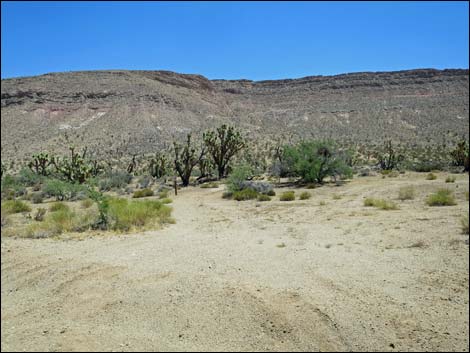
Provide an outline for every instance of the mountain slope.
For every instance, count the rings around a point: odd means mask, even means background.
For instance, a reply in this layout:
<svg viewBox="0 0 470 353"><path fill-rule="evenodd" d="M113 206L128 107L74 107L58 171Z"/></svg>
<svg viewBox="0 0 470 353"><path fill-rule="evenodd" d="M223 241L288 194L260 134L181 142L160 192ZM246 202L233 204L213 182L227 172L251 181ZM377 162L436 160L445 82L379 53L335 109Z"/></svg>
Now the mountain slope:
<svg viewBox="0 0 470 353"><path fill-rule="evenodd" d="M248 134L257 137L291 133L305 137L328 137L365 142L379 141L388 136L403 142L420 143L439 141L446 133L468 136L469 122L469 71L458 69L446 70L421 69L395 72L357 73L329 76L314 76L297 79L263 81L235 80L209 80L199 75L180 74L164 71L99 71L56 73L39 76L1 80L1 122L2 158L26 158L33 152L47 149L58 150L64 146L58 145L59 137L66 132L72 142L90 146L98 152L111 152L115 155L150 152L189 131L198 131L227 122L244 128Z"/></svg>

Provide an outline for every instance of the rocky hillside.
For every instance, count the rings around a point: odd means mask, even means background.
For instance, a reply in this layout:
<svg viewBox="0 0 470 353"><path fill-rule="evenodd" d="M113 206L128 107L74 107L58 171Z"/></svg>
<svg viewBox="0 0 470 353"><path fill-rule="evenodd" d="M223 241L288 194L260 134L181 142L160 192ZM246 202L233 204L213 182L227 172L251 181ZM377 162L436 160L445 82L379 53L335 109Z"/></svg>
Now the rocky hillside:
<svg viewBox="0 0 470 353"><path fill-rule="evenodd" d="M150 152L189 131L198 131L227 122L241 126L253 137L268 137L281 134L291 134L307 137L328 137L365 142L379 141L386 137L405 142L418 143L440 142L444 136L453 135L468 136L469 122L469 70L446 70L421 69L408 71L346 74L334 76L313 76L297 79L266 81L232 80L209 80L202 76L182 74L164 71L100 71L57 73L39 76L1 80L1 136L2 158L23 158L36 151L62 149L61 138L66 133L70 140L80 145L90 146L98 152L105 151L120 154Z"/></svg>

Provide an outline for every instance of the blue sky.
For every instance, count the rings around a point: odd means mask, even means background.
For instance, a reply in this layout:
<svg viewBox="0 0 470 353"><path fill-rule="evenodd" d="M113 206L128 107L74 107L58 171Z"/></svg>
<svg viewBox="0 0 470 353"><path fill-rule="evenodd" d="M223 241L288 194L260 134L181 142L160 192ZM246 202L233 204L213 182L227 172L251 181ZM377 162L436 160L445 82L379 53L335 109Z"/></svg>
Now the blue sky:
<svg viewBox="0 0 470 353"><path fill-rule="evenodd" d="M417 68L468 68L469 54L469 2L215 2L14 2L1 1L1 78L36 75L51 72L108 69L168 70L184 73L199 73L211 79L218 78L232 79L243 78L255 80L288 78L365 71L384 71Z"/></svg>

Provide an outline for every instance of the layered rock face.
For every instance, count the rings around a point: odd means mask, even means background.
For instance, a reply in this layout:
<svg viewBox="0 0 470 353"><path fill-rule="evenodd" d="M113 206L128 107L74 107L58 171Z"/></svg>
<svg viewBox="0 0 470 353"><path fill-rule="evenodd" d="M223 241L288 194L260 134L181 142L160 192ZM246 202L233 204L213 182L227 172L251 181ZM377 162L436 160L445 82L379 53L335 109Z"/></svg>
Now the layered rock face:
<svg viewBox="0 0 470 353"><path fill-rule="evenodd" d="M100 71L57 73L39 76L1 80L1 134L2 158L27 158L31 153L43 150L57 150L65 147L58 144L64 134L74 144L91 146L96 152L105 151L120 154L146 153L168 144L174 139L190 131L196 132L225 123L236 124L253 137L268 138L282 134L291 134L303 137L345 139L358 142L377 142L389 137L398 141L421 144L439 143L451 134L468 138L469 120L469 70L454 69L450 70L421 69L395 72L357 73L330 76L313 76L297 79L261 81L237 80L209 80L199 75L180 74L164 71Z"/></svg>

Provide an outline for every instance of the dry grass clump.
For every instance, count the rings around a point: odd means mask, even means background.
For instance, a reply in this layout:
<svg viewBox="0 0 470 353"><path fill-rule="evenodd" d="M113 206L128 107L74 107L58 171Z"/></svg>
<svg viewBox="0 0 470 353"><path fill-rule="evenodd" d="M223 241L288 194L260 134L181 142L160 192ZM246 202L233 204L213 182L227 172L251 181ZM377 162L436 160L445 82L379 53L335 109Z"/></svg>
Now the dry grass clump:
<svg viewBox="0 0 470 353"><path fill-rule="evenodd" d="M50 204L49 211L52 212L64 211L68 211L70 210L69 206L61 202L56 202L51 205Z"/></svg>
<svg viewBox="0 0 470 353"><path fill-rule="evenodd" d="M266 194L259 194L257 200L260 201L271 201L271 197Z"/></svg>
<svg viewBox="0 0 470 353"><path fill-rule="evenodd" d="M283 192L280 197L280 201L291 201L295 200L295 192L293 191L285 191L287 192Z"/></svg>
<svg viewBox="0 0 470 353"><path fill-rule="evenodd" d="M210 183L205 183L200 186L200 188L217 188L220 186L217 183L213 182L208 182Z"/></svg>
<svg viewBox="0 0 470 353"><path fill-rule="evenodd" d="M437 179L437 176L433 173L428 173L426 177L426 180L433 180Z"/></svg>
<svg viewBox="0 0 470 353"><path fill-rule="evenodd" d="M4 202L2 202L1 206L2 212L5 212L5 214L12 214L16 213L29 212L31 211L31 207L26 203L20 200L8 200Z"/></svg>
<svg viewBox="0 0 470 353"><path fill-rule="evenodd" d="M456 181L456 177L454 176L447 176L447 178L445 180L446 183L454 183Z"/></svg>
<svg viewBox="0 0 470 353"><path fill-rule="evenodd" d="M311 198L311 194L308 192L302 192L299 197L300 200L306 200Z"/></svg>
<svg viewBox="0 0 470 353"><path fill-rule="evenodd" d="M371 207L375 207L384 210L395 210L399 209L397 205L391 201L386 200L382 199L366 198L364 201L364 206Z"/></svg>
<svg viewBox="0 0 470 353"><path fill-rule="evenodd" d="M456 203L454 195L452 191L447 189L439 189L436 193L429 195L426 201L427 205L430 206L449 206L456 205Z"/></svg>
<svg viewBox="0 0 470 353"><path fill-rule="evenodd" d="M85 209L86 209L90 208L93 204L94 203L93 200L89 199L85 199L81 201L81 207Z"/></svg>
<svg viewBox="0 0 470 353"><path fill-rule="evenodd" d="M150 188L146 188L144 189L143 189L135 191L132 197L135 198L139 198L153 196L154 194L153 190L149 189Z"/></svg>
<svg viewBox="0 0 470 353"><path fill-rule="evenodd" d="M404 186L399 189L398 199L403 200L401 201L408 200L413 200L415 197L415 190L413 186Z"/></svg>

